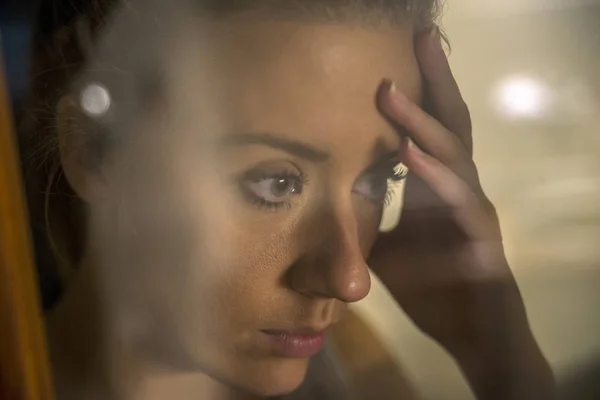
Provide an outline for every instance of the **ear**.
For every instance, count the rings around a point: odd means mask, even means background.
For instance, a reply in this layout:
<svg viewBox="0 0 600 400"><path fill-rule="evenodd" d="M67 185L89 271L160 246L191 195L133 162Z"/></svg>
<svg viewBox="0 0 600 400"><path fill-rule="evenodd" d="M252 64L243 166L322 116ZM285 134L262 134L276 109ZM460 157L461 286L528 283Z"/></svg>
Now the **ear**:
<svg viewBox="0 0 600 400"><path fill-rule="evenodd" d="M70 186L81 199L90 204L104 200L107 196L108 188L102 173L99 150L93 147L99 142L92 137L95 133L89 130L90 124L86 122L87 118L80 109L77 102L70 96L65 96L58 102L57 113L58 145L59 144L61 164L66 178Z"/></svg>

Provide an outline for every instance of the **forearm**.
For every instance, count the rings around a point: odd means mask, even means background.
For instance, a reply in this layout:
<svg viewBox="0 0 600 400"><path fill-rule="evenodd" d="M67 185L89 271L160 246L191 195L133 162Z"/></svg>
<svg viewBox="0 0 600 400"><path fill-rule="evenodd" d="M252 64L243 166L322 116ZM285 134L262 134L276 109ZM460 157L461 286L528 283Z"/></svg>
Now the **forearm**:
<svg viewBox="0 0 600 400"><path fill-rule="evenodd" d="M457 355L456 359L478 400L554 400L556 396L556 389L554 377L551 369L532 336L524 340L510 342L503 345L490 347Z"/></svg>

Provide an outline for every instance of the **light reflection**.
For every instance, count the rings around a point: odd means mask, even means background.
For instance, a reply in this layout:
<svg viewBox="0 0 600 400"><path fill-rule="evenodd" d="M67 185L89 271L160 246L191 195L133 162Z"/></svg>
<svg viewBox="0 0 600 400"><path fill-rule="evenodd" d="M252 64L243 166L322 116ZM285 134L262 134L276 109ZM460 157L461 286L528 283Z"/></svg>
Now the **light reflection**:
<svg viewBox="0 0 600 400"><path fill-rule="evenodd" d="M517 76L508 78L499 84L494 95L495 101L500 112L514 118L534 118L539 117L547 111L551 95L549 88L545 86L542 82L533 78L524 76Z"/></svg>
<svg viewBox="0 0 600 400"><path fill-rule="evenodd" d="M107 113L111 105L111 98L107 89L100 84L94 83L85 87L81 94L80 101L82 110L90 116L93 117L98 117Z"/></svg>

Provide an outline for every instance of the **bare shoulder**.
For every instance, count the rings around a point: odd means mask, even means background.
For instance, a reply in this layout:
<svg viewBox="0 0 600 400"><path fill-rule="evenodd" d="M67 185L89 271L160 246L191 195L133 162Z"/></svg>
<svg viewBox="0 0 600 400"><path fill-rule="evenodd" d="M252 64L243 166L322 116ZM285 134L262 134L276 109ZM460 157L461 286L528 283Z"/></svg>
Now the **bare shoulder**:
<svg viewBox="0 0 600 400"><path fill-rule="evenodd" d="M398 361L390 352L374 331L360 315L351 310L341 322L334 326L331 332L332 347L344 369L348 374L359 400L376 398L384 400L389 399L414 400L419 399L402 369Z"/></svg>

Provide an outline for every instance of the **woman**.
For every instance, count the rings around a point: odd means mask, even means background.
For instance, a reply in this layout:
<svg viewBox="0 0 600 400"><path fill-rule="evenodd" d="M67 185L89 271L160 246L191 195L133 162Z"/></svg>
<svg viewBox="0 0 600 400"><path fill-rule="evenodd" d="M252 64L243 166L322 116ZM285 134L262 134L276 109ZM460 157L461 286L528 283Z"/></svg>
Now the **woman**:
<svg viewBox="0 0 600 400"><path fill-rule="evenodd" d="M100 0L86 2L58 25L41 27L28 121L24 126L26 159L32 163L29 191L33 220L46 222L48 240L62 270L73 270L60 301L48 317L48 332L59 399L243 398L277 396L293 392L304 381L309 358L322 350L327 332L339 330L347 305L366 297L370 287L369 267L378 275L414 322L454 357L480 399L550 399L553 394L552 374L529 329L524 307L503 252L497 218L481 188L471 154L471 129L468 112L450 72L437 29L432 28L439 5L433 1L182 1L174 5L164 2ZM400 160L410 169L401 223L392 233L378 236L378 227L388 192L387 182L405 177L396 167Z"/></svg>

